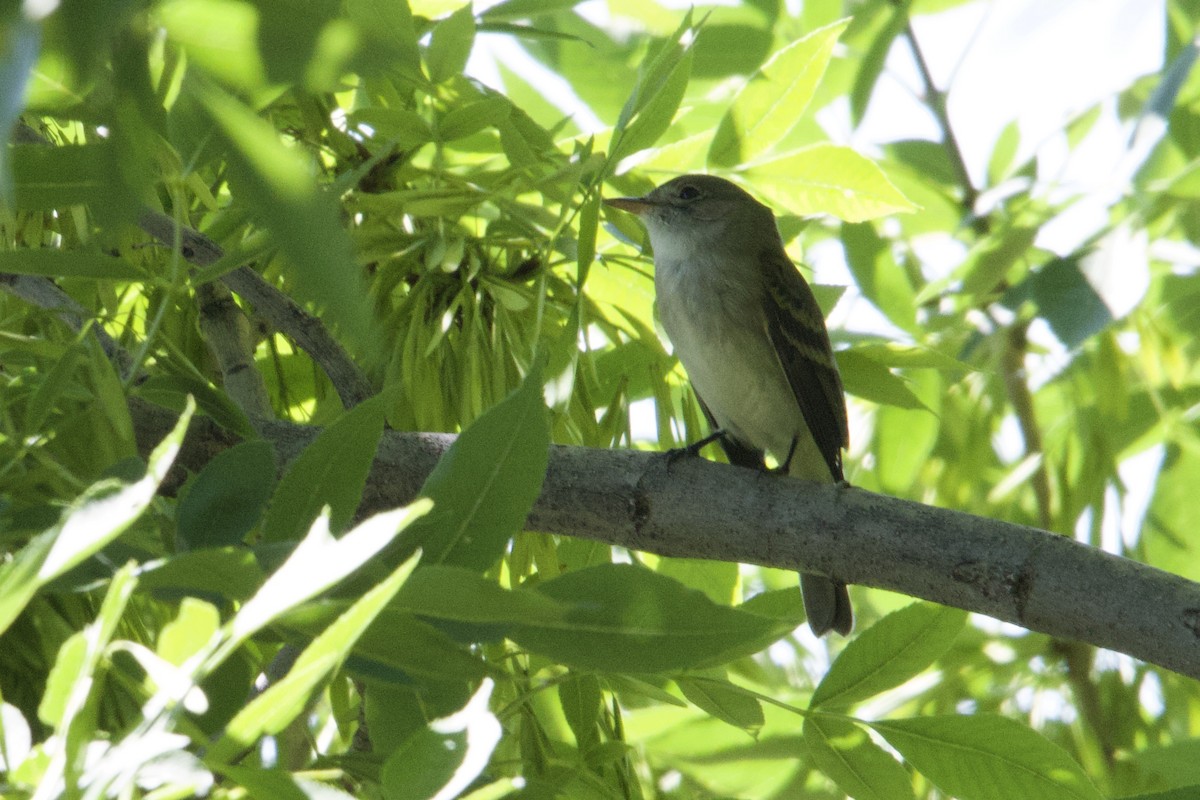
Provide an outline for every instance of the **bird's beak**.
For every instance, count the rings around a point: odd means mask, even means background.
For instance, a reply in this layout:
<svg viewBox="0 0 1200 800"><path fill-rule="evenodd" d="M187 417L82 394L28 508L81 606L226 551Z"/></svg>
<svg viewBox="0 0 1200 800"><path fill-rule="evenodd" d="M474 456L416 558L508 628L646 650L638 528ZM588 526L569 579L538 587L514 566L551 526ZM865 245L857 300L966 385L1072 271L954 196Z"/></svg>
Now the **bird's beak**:
<svg viewBox="0 0 1200 800"><path fill-rule="evenodd" d="M653 203L644 198L636 197L622 197L618 198L607 198L603 200L604 204L639 216L643 214L653 206Z"/></svg>

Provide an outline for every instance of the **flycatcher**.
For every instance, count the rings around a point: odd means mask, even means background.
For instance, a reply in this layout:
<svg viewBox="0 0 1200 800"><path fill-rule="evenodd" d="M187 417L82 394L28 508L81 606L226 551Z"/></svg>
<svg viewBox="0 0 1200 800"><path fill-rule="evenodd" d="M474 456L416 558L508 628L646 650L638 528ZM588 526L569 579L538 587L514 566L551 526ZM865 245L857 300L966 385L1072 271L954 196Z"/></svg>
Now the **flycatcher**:
<svg viewBox="0 0 1200 800"><path fill-rule="evenodd" d="M764 454L770 452L788 475L821 482L843 481L842 451L849 443L844 392L824 321L811 289L786 254L772 211L733 183L713 176L688 175L671 180L642 197L607 199L606 204L638 215L646 226L654 253L656 302L662 324L731 463L765 470ZM854 624L846 584L823 576L801 573L800 582L809 624L818 637L831 629L847 635Z"/></svg>

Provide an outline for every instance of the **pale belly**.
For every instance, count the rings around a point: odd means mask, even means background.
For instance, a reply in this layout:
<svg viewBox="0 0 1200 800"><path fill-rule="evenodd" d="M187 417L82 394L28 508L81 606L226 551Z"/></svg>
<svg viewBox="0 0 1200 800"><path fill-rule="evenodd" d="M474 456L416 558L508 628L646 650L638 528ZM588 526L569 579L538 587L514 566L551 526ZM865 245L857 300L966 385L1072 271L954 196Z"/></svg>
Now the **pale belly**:
<svg viewBox="0 0 1200 800"><path fill-rule="evenodd" d="M830 481L831 475L809 432L799 405L764 331L737 330L724 325L726 336L715 335L711 329L701 329L696 320L679 315L663 314L663 323L694 388L714 417L719 427L756 449L768 451L780 462L786 459L795 441L796 451L791 460L790 475L819 481Z"/></svg>

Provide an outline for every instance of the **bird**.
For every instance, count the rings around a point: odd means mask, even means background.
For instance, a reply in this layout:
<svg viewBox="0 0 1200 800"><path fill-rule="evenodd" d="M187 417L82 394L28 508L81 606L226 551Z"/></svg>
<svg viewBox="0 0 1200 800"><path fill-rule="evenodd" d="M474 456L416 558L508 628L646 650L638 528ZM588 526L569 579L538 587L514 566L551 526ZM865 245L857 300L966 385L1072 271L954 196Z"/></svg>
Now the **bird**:
<svg viewBox="0 0 1200 800"><path fill-rule="evenodd" d="M714 433L702 442L718 438L731 464L765 470L767 452L774 456L782 474L811 481L844 483L842 454L850 441L844 392L822 312L810 288L786 252L773 211L735 183L714 175L689 174L669 180L643 196L607 198L606 205L637 215L647 228L654 259L655 302L659 318ZM801 572L800 583L809 626L818 637L832 630L847 636L853 627L853 613L845 582L821 575Z"/></svg>

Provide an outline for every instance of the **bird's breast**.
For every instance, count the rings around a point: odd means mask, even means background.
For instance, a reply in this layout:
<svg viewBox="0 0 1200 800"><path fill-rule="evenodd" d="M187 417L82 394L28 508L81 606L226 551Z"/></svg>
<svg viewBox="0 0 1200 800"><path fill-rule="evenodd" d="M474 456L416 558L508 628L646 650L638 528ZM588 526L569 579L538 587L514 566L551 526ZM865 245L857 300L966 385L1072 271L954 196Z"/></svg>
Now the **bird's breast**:
<svg viewBox="0 0 1200 800"><path fill-rule="evenodd" d="M656 294L661 322L694 387L720 427L757 449L767 450L784 459L796 434L808 435L803 416L770 340L760 298L721 279L721 272L677 264L664 269L662 265L656 267Z"/></svg>

